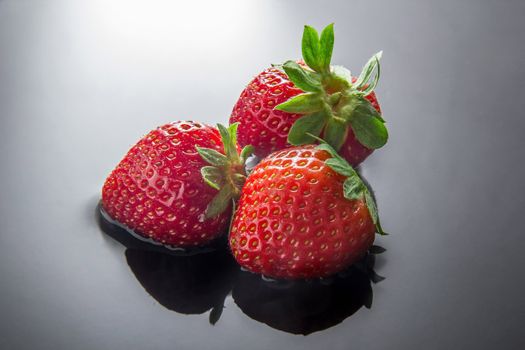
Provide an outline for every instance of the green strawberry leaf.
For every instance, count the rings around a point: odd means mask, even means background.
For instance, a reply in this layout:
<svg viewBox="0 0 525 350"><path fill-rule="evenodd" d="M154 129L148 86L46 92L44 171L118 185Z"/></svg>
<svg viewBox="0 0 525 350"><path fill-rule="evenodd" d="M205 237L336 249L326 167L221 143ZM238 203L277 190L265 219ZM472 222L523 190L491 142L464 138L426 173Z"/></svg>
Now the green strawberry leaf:
<svg viewBox="0 0 525 350"><path fill-rule="evenodd" d="M205 211L205 219L209 219L215 217L226 210L232 201L233 195L234 190L231 184L225 184L219 191L211 201Z"/></svg>
<svg viewBox="0 0 525 350"><path fill-rule="evenodd" d="M331 81L332 79L331 85L334 89L339 90L345 90L351 87L351 83L352 79L350 70L342 66L331 66Z"/></svg>
<svg viewBox="0 0 525 350"><path fill-rule="evenodd" d="M251 145L246 145L242 150L240 155L241 163L244 164L248 157L249 157L253 154L254 150L254 147Z"/></svg>
<svg viewBox="0 0 525 350"><path fill-rule="evenodd" d="M330 67L333 75L337 76L339 78L344 80L348 82L352 82L352 78L350 70L343 66L339 65L335 65Z"/></svg>
<svg viewBox="0 0 525 350"><path fill-rule="evenodd" d="M290 113L307 114L319 111L323 109L323 105L324 103L320 94L312 93L305 93L296 96L276 106L274 109Z"/></svg>
<svg viewBox="0 0 525 350"><path fill-rule="evenodd" d="M355 175L355 171L350 167L349 167L347 162L342 159L338 158L330 158L325 161L326 166L327 165L335 171L340 174L347 177L352 177Z"/></svg>
<svg viewBox="0 0 525 350"><path fill-rule="evenodd" d="M202 177L207 184L213 188L220 190L221 187L224 181L224 177L222 171L216 167L212 166L205 166L201 168L201 173Z"/></svg>
<svg viewBox="0 0 525 350"><path fill-rule="evenodd" d="M198 146L196 146L197 151L205 161L212 165L217 166L226 166L229 162L228 158L223 154L215 150L207 148L203 148Z"/></svg>
<svg viewBox="0 0 525 350"><path fill-rule="evenodd" d="M360 143L369 148L374 149L380 148L385 145L388 139L388 131L381 116L368 100L361 97L354 101L353 109L352 107L347 117L356 137Z"/></svg>
<svg viewBox="0 0 525 350"><path fill-rule="evenodd" d="M371 93L375 88L379 80L380 74L380 60L382 56L382 50L371 57L365 65L360 75L354 84L354 88L358 90L365 96ZM371 78L374 71L377 71L372 81L368 82Z"/></svg>
<svg viewBox="0 0 525 350"><path fill-rule="evenodd" d="M351 121L351 125L355 135L357 139L360 143L368 148L372 149L376 149L380 148L385 145L388 139L388 132L386 127L382 121L375 117L372 117L361 114L357 114Z"/></svg>
<svg viewBox="0 0 525 350"><path fill-rule="evenodd" d="M343 189L344 197L347 199L351 200L355 200L361 198L363 193L363 187L364 185L361 180L357 175L349 177L344 181L343 185Z"/></svg>
<svg viewBox="0 0 525 350"><path fill-rule="evenodd" d="M288 136L288 142L293 145L299 145L310 144L314 142L315 140L311 135L319 136L325 124L327 118L325 113L321 112L310 114L302 117L295 121L290 130Z"/></svg>
<svg viewBox="0 0 525 350"><path fill-rule="evenodd" d="M380 220L378 218L378 221L376 225L376 232L377 232L381 235L389 235L389 233L385 232L382 227Z"/></svg>
<svg viewBox="0 0 525 350"><path fill-rule="evenodd" d="M326 160L325 164L340 174L347 177L343 184L343 194L346 199L353 200L364 199L373 222L376 227L376 232L382 235L388 235L383 230L380 223L376 202L369 190L359 175L346 160L345 160L336 152L334 148L321 139L318 138L322 143L315 148L326 151L333 157Z"/></svg>
<svg viewBox="0 0 525 350"><path fill-rule="evenodd" d="M307 25L305 25L304 28L302 40L302 52L303 58L307 65L315 71L319 72L323 71L319 59L320 55L320 45L318 33L314 28Z"/></svg>
<svg viewBox="0 0 525 350"><path fill-rule="evenodd" d="M365 189L364 194L365 200L374 224L376 224L378 219L378 214L376 205L374 200L371 194L368 190L369 189Z"/></svg>
<svg viewBox="0 0 525 350"><path fill-rule="evenodd" d="M283 64L283 68L285 72L288 76L291 81L300 89L307 92L318 92L322 89L320 80L311 74L307 73L300 65L293 61L288 61Z"/></svg>
<svg viewBox="0 0 525 350"><path fill-rule="evenodd" d="M319 138L315 138L322 143L315 148L325 150L333 157L326 160L325 164L330 167L335 171L340 174L355 182L358 182L362 184L362 180L360 178L358 174L347 161L338 154L333 147L327 144L325 140Z"/></svg>
<svg viewBox="0 0 525 350"><path fill-rule="evenodd" d="M364 193L365 201L370 214L372 218L374 225L375 223L377 233L381 235L389 235L385 232L384 232L381 226L380 221L378 215L378 211L377 206L375 200L366 186L365 185Z"/></svg>
<svg viewBox="0 0 525 350"><path fill-rule="evenodd" d="M325 27L321 33L320 42L320 50L319 63L320 67L323 72L330 72L330 64L333 50L334 42L334 31L333 27L334 27L333 23Z"/></svg>
<svg viewBox="0 0 525 350"><path fill-rule="evenodd" d="M216 124L220 133L223 143L225 153L227 157L231 160L238 160L239 156L237 150L237 133L238 123L233 123L227 128L220 124Z"/></svg>
<svg viewBox="0 0 525 350"><path fill-rule="evenodd" d="M326 142L332 146L335 150L339 150L343 144L346 140L348 130L348 126L341 122L335 119L331 118L326 125L323 135Z"/></svg>

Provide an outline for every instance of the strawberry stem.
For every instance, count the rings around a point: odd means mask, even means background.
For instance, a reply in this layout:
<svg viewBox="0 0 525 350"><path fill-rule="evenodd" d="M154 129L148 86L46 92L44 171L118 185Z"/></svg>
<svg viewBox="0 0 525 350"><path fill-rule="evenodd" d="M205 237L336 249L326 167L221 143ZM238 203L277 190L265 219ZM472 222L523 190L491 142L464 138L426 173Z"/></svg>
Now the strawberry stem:
<svg viewBox="0 0 525 350"><path fill-rule="evenodd" d="M368 61L354 84L350 72L344 67L330 65L334 42L334 35L333 24L329 24L322 32L320 37L313 27L305 26L302 41L302 54L307 67L302 66L296 62L288 61L283 64L282 68L297 88L301 89L305 93L295 96L274 108L285 112L309 115L316 113L323 113L327 118L317 120L318 124L306 123L291 127L288 137L288 143L295 145L299 145L311 143L311 138L305 133L309 132L318 136L322 133L332 147L339 150L347 136L348 128L352 129L358 141L367 148L374 149L382 147L387 141L388 133L382 117L365 97L371 93L377 85L380 75L380 60L382 52L375 53ZM333 119L344 124L342 132L335 133L329 127ZM339 112L345 110L344 114Z"/></svg>
<svg viewBox="0 0 525 350"><path fill-rule="evenodd" d="M246 159L253 153L253 146L248 146L244 147L241 152L238 152L237 143L237 131L238 123L234 123L227 128L220 124L216 124L222 139L224 154L212 149L196 146L197 151L206 162L210 164L201 168L201 174L204 181L210 186L219 191L209 204L205 213L205 218L208 219L215 217L226 210L232 202L238 199L247 176L245 166Z"/></svg>

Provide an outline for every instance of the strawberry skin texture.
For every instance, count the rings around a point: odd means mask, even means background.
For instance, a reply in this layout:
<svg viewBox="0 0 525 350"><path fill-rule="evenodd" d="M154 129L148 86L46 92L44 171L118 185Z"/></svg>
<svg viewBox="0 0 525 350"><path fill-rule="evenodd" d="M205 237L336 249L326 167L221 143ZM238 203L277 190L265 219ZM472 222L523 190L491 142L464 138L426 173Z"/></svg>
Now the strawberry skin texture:
<svg viewBox="0 0 525 350"><path fill-rule="evenodd" d="M241 146L251 144L255 149L255 153L258 157L262 158L273 152L290 146L287 142L288 133L292 125L301 115L274 110L274 107L301 93L300 89L296 88L284 72L276 68L268 68L253 79L241 94L231 114L230 123L239 122L238 135L238 141Z"/></svg>
<svg viewBox="0 0 525 350"><path fill-rule="evenodd" d="M229 244L235 258L240 265L252 272L262 274L269 277L291 279L324 277L335 273L359 260L373 243L375 235L375 227L364 200L349 200L343 197L343 184L345 177L335 172L323 162L330 156L327 152L317 149L312 145L288 148L288 149L276 152L264 159L255 167L245 183L233 221L229 237Z"/></svg>
<svg viewBox="0 0 525 350"><path fill-rule="evenodd" d="M288 133L294 122L303 115L277 111L274 107L303 92L291 82L285 72L273 67L267 69L258 75L252 80L241 94L231 114L230 123L239 122L238 135L238 141L241 146L252 145L255 149L255 153L258 157L262 158L275 151L292 146L287 141ZM339 151L340 155L344 158L353 166L357 166L374 151L360 144L350 128L347 138ZM374 91L366 97L380 114L382 112ZM354 76L351 81L357 81Z"/></svg>
<svg viewBox="0 0 525 350"><path fill-rule="evenodd" d="M216 128L196 122L179 121L164 125L152 131L133 146L105 181L102 191L102 204L107 213L115 220L141 235L163 244L181 247L204 245L226 231L231 213L231 207L213 219L203 220L205 209L217 191L206 184L201 177L200 169L207 164L197 152L195 146L207 147L223 153L223 147L220 135Z"/></svg>

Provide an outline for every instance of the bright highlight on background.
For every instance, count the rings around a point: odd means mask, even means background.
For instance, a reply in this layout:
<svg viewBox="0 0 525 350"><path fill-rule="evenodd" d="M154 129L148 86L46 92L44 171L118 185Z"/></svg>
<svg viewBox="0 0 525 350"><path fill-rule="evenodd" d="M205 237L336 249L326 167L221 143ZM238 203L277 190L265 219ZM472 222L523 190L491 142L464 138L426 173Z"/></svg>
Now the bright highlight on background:
<svg viewBox="0 0 525 350"><path fill-rule="evenodd" d="M92 3L84 14L91 24L90 28L103 45L112 45L114 54L121 56L133 55L127 58L157 63L167 60L202 62L230 57L243 49L244 40L248 40L251 31L261 17L266 15L264 9L250 1L216 1L204 3L197 1L126 1L122 0L112 1L97 0L95 7Z"/></svg>
<svg viewBox="0 0 525 350"><path fill-rule="evenodd" d="M300 36L301 26L296 26L294 31L288 30L286 12L280 11L273 1L183 1L154 0L150 1L96 0L87 2L60 0L39 3L39 8L25 24L19 40L26 62L17 62L20 74L16 76L17 83L25 79L30 80L45 103L60 96L56 103L64 109L67 103L82 96L87 112L107 115L108 122L122 123L136 117L144 130L173 118L198 118L206 122L227 118L231 110L234 100L251 77L271 63L277 63L299 55L299 40L295 46L287 45L286 36ZM65 91L59 94L49 89L49 82L57 82ZM142 102L129 111L131 100ZM17 7L25 7L22 2ZM286 23L278 26L273 23Z"/></svg>

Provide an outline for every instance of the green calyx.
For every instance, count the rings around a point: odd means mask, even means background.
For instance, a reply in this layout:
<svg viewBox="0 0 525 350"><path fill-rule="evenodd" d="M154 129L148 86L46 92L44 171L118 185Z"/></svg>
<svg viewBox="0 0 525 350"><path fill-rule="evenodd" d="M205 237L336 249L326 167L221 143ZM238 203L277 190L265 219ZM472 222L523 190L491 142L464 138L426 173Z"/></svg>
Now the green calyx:
<svg viewBox="0 0 525 350"><path fill-rule="evenodd" d="M377 53L369 59L356 81L353 84L350 71L343 67L330 65L334 42L334 35L333 24L329 24L322 32L320 37L315 29L309 26L305 26L302 41L302 55L307 67L292 61L285 62L281 67L295 85L304 92L276 106L277 110L305 115L295 122L290 130L288 137L288 142L293 145L313 144L314 140L311 135L318 136L322 135L328 144L338 151L346 140L349 128L352 129L358 141L367 148L376 149L381 147L388 141L388 132L385 125L385 121L366 98L376 88L380 75L380 60L382 52Z"/></svg>
<svg viewBox="0 0 525 350"><path fill-rule="evenodd" d="M371 217L376 228L376 233L383 235L388 235L383 230L380 223L377 207L375 200L369 189L359 175L346 160L343 159L335 150L335 149L321 139L314 137L322 143L316 147L327 152L332 156L325 161L325 164L331 168L336 172L346 177L346 179L343 184L343 189L344 197L349 200L357 200L361 199L365 201Z"/></svg>
<svg viewBox="0 0 525 350"><path fill-rule="evenodd" d="M205 219L213 218L226 210L231 203L239 197L247 175L245 169L245 164L246 160L253 152L253 147L250 145L244 147L240 153L237 151L237 131L238 123L234 123L227 128L221 124L217 124L222 140L224 148L224 154L213 149L196 146L197 151L206 162L210 164L201 168L201 174L204 181L210 186L219 191L209 204L205 212Z"/></svg>

